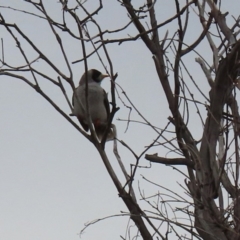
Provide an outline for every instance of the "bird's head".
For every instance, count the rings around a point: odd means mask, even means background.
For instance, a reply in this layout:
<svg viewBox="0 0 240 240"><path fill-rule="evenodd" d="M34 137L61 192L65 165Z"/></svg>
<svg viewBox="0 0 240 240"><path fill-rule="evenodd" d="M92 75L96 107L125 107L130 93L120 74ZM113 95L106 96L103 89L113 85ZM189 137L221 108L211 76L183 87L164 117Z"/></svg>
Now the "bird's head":
<svg viewBox="0 0 240 240"><path fill-rule="evenodd" d="M95 69L90 69L92 70L88 70L87 73L84 73L81 78L79 84L80 85L84 85L86 83L86 79L88 79L88 83L96 83L100 84L102 80L106 77L109 77L109 75L105 74L103 74L99 71Z"/></svg>

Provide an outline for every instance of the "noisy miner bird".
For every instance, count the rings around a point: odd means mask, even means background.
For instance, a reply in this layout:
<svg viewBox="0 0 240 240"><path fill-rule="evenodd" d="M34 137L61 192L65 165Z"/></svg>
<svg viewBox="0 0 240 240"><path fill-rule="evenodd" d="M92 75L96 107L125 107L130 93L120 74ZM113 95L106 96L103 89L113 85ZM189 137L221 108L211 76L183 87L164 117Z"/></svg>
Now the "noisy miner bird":
<svg viewBox="0 0 240 240"><path fill-rule="evenodd" d="M79 82L79 86L75 90L73 94L73 115L77 117L85 131L89 131L89 127L87 118L86 99L86 81L88 81L88 99L89 113L97 135L100 141L102 140L105 131L107 126L110 113L110 108L108 99L105 90L101 87L101 83L104 78L109 77L109 75L103 74L96 69L92 69L83 74ZM114 136L112 128L110 129L106 141L113 140Z"/></svg>

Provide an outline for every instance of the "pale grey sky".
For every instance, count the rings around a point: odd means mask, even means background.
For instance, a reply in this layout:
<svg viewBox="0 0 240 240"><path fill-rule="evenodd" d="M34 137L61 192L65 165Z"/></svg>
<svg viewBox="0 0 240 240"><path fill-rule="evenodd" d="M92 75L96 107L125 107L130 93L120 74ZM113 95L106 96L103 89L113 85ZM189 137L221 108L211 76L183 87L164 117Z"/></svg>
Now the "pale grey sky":
<svg viewBox="0 0 240 240"><path fill-rule="evenodd" d="M110 179L99 155L92 145L78 132L36 92L20 80L0 76L0 147L1 151L0 166L0 238L6 240L76 240L80 238L78 234L86 222L127 211ZM118 74L117 83L121 85L136 106L147 119L155 125L161 128L165 127L169 113L168 106L155 71L151 54L147 50L142 42L138 41L125 43L119 46L117 44L107 45L115 70ZM8 21L17 23L23 30L52 60L67 76L68 73L59 49L51 32L43 20L1 7L0 12ZM117 102L120 109L113 120L117 127L119 139L127 143L138 154L157 136L155 132L144 126L131 123L125 134L126 122L118 121L118 118L127 119L128 111L117 98ZM151 169L141 168L136 177L135 187L139 182L145 190L146 195L155 193L156 189L142 180L141 174L152 180L173 189L177 188L177 182L184 179L180 174L169 167L163 165L153 164ZM96 224L88 228L82 236L83 240L110 239L120 239L120 235L124 236L129 217L115 217ZM117 1L105 1L103 10L96 17L103 29L114 29L121 26L128 21L127 14ZM5 59L12 64L16 65L22 62L22 58L18 53L17 46L1 26L0 37L4 39ZM40 79L41 84L46 91L68 114L70 111L60 90L53 87L45 80ZM198 65L194 60L195 55L191 54L187 57L190 71L208 95L208 85ZM175 12L174 1L159 1L157 6L159 22L164 21ZM81 58L81 48L70 39L65 43L70 62ZM11 6L18 9L31 10L28 3L18 0L0 0L0 6ZM119 145L119 151L126 168L129 172L130 164L135 164L135 159L126 148ZM46 7L55 18L61 18L61 5L56 1L45 1ZM112 143L108 142L106 147L106 151L114 168L124 183L123 177L112 152ZM74 80L76 86L84 70L83 62L72 66L74 73ZM97 57L93 57L88 63L89 68L95 68L105 72ZM36 63L44 72L51 74L56 79L57 75L41 63ZM192 35L188 38L199 35L199 31L196 27L200 23L192 22ZM202 128L196 128L196 121L189 124L198 138ZM231 10L233 15L237 16L237 10L231 8L232 0L225 3L226 10ZM105 80L102 85L106 91L110 92L109 80ZM211 54L203 51L209 47L201 46L204 56L211 59ZM154 148L149 153L157 152L164 156L168 151L159 153L158 148ZM132 26L127 32L133 35L137 32ZM132 119L140 119L136 112L132 112ZM30 51L28 56L34 59L37 55ZM93 1L88 1L86 7L92 8ZM140 164L148 165L147 161L142 158ZM171 23L168 28L170 33L174 30ZM66 88L70 97L72 93L70 88ZM167 27L160 33L165 34ZM68 39L64 34L63 39Z"/></svg>

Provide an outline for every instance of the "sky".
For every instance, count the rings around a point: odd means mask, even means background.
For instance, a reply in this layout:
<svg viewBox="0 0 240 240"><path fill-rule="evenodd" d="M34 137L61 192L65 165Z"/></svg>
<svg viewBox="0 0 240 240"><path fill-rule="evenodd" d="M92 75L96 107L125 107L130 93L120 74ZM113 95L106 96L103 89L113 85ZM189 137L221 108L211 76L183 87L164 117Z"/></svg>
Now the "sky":
<svg viewBox="0 0 240 240"><path fill-rule="evenodd" d="M0 75L0 147L1 151L0 166L0 233L1 239L8 240L16 239L21 240L76 240L80 238L79 234L85 223L127 211L112 182L97 151L90 142L86 139L68 122L44 99L25 83L19 80ZM115 71L118 75L117 82L124 90L141 113L154 125L164 129L168 121L167 117L171 114L155 70L151 54L147 50L141 40L120 44L108 44L107 46ZM0 0L0 11L7 21L17 24L44 53L67 75L69 74L58 46L47 24L41 19L2 7L7 6L28 11L35 11L27 2L16 0ZM138 123L131 123L126 131L127 125L126 121L119 121L128 119L129 109L125 107L121 100L129 105L120 88L118 88L121 99L117 99L117 104L120 108L113 121L117 128L118 138L126 143L139 155L158 135L148 127ZM142 158L139 165L147 167L138 169L134 184L138 196L138 183L146 196L152 195L161 190L143 180L142 175L154 182L184 194L184 190L179 187L178 182L183 183L184 177L177 171L164 165L154 164L149 169L149 162ZM81 236L82 240L109 239L121 239L120 235L125 236L129 219L128 215L106 219L88 227ZM103 29L117 29L128 22L127 14L117 1L104 1L103 3L103 8L96 17ZM4 56L6 61L16 66L23 62L15 43L1 26L0 35L4 42ZM40 78L39 80L42 87L67 114L71 113L61 91L45 80ZM200 68L194 59L196 55L190 54L185 58L190 71L203 90L208 96L209 87ZM80 59L82 55L79 43L62 33L62 37L70 62ZM161 0L156 5L158 21L163 22L175 12L174 1ZM119 152L126 169L130 173L130 164L135 164L135 157L124 147L118 142ZM54 19L61 19L61 5L56 1L45 1L46 8ZM106 146L106 151L113 167L123 184L124 179L113 153L113 147L110 141ZM194 130L194 136L200 139L202 127L195 111L191 118L195 121L189 122L189 127ZM84 69L84 63L71 64L74 75L74 80L76 87ZM93 56L88 62L89 68L95 68L103 72L105 71L97 56ZM196 20L189 23L193 32L186 38L189 43L199 34L200 30L195 30L199 24ZM232 21L231 14L238 17L237 10L232 8L233 0L223 3L223 9L231 11L228 21ZM40 61L34 65L56 79L57 74ZM172 152L154 147L148 153L157 153L162 156L175 156ZM159 31L163 37L168 29L170 36L176 29L176 25L172 23ZM108 37L124 37L137 34L133 26L123 33ZM21 42L30 59L35 59L37 55L25 43ZM209 48L206 44L199 49L208 60L212 58ZM101 86L110 94L110 82L107 78ZM88 9L95 9L94 1L89 1L85 4ZM142 120L134 110L130 117L135 120ZM70 88L65 84L67 93L70 99L72 93ZM76 31L74 23L69 19L69 25ZM194 92L195 96L203 102L198 92ZM106 65L106 59L100 50L103 60ZM95 29L90 25L90 30L94 33ZM92 50L89 45L87 51Z"/></svg>

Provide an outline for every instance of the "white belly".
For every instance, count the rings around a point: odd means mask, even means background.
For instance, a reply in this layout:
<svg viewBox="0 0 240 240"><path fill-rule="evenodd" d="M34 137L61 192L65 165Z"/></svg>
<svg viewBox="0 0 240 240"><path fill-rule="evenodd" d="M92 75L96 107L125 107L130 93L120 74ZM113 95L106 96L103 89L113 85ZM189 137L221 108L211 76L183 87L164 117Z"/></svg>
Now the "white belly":
<svg viewBox="0 0 240 240"><path fill-rule="evenodd" d="M104 103L104 90L98 85L92 85L90 84L88 88L88 93L89 113L91 118L93 122L98 121L102 124L106 124L107 120L107 112ZM79 86L75 91L75 93L73 99L74 107L73 114L79 117L87 124L86 115L86 109L85 86Z"/></svg>

